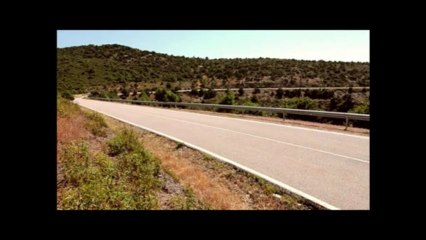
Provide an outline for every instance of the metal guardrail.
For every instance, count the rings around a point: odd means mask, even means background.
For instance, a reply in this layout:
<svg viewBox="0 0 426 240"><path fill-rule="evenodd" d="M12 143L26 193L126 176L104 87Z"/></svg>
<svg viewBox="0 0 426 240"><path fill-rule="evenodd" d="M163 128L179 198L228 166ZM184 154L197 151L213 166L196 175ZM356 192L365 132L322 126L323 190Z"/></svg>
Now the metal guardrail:
<svg viewBox="0 0 426 240"><path fill-rule="evenodd" d="M321 111L313 110L290 109L288 108L264 107L245 106L239 105L223 105L215 104L193 103L171 102L147 101L132 100L116 99L103 98L91 97L87 97L90 99L105 101L121 102L136 103L150 105L160 105L171 106L178 107L176 106L195 107L206 108L227 109L234 110L253 111L257 111L275 113L282 113L284 120L287 114L322 117L342 119L346 119L346 128L348 125L349 120L366 121L370 121L370 115L368 114L345 113L341 112Z"/></svg>
<svg viewBox="0 0 426 240"><path fill-rule="evenodd" d="M347 90L351 88L351 87L281 87L282 90L286 91L291 90ZM266 87L264 88L258 88L260 90L276 90L280 89L280 88L274 87ZM360 90L364 89L369 90L369 87L352 87L352 89L355 90ZM184 89L180 90L177 90L177 92L190 92L193 90L191 89ZM214 91L225 91L229 90L226 88L223 88L219 89L211 89ZM244 88L242 89L245 91L247 90L252 91L257 88ZM237 91L241 88L228 88L232 91ZM207 91L210 89L208 88L203 88L202 87L203 91Z"/></svg>

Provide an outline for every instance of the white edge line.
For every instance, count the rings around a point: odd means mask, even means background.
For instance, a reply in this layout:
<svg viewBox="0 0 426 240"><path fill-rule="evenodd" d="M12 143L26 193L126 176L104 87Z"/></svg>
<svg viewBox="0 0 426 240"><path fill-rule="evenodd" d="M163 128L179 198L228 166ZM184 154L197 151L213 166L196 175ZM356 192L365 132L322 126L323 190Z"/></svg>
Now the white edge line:
<svg viewBox="0 0 426 240"><path fill-rule="evenodd" d="M365 136L352 134L342 133L333 131L329 131L317 129L302 127L294 126L283 124L279 124L275 123L265 122L249 119L242 119L235 117L223 116L219 116L206 113L202 113L189 111L185 111L183 108L183 112L197 114L219 118L233 119L238 121L242 121L256 123L267 125L271 125L275 126L291 128L304 130L309 131L325 133L352 137L364 139L369 139L369 136ZM167 109L159 107L155 107L144 105L136 105L128 104L130 105L138 107L146 107L150 108L163 109L167 111L178 111L182 110ZM109 102L112 103L122 104L124 103L116 102ZM85 99L88 100L96 101L98 100L89 99ZM201 111L209 112L210 111L204 110Z"/></svg>
<svg viewBox="0 0 426 240"><path fill-rule="evenodd" d="M153 113L146 113L146 112L143 114L151 115L158 118L169 119L195 125L226 131L244 135L256 138L274 142L276 143L283 144L299 148L306 149L313 151L319 152L325 154L327 154L344 158L349 159L360 162L369 164L370 162L369 161L353 157L343 155L334 153L328 151L312 148L305 146L297 144L287 142L279 140L261 136L259 136L247 133L236 131L229 129L219 127L211 126L204 124L183 120L178 119L169 117L159 116Z"/></svg>
<svg viewBox="0 0 426 240"><path fill-rule="evenodd" d="M86 106L82 106L92 110L129 124L146 130L154 133L161 136L168 138L172 140L183 144L189 147L200 151L210 155L215 158L233 165L245 171L255 175L264 179L289 191L293 193L303 197L328 209L333 210L339 210L341 209L334 206L312 196L297 189L272 178L267 176L252 169L244 166L229 159L209 151L201 147L163 133L128 121L120 118Z"/></svg>

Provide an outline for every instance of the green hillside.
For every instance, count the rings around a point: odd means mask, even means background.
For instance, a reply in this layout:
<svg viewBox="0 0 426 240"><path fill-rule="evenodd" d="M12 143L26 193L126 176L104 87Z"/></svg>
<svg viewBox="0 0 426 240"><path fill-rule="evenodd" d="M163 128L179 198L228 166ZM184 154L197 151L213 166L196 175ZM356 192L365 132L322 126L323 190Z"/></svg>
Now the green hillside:
<svg viewBox="0 0 426 240"><path fill-rule="evenodd" d="M169 55L135 49L119 45L106 45L98 46L91 45L57 49L57 91L69 91L73 93L87 92L91 87L105 85L109 86L126 83L137 83L146 87L153 87L168 84L174 87L186 88L203 87L278 87L339 86L369 86L369 63L310 61L265 58L249 59L222 59L192 58Z"/></svg>

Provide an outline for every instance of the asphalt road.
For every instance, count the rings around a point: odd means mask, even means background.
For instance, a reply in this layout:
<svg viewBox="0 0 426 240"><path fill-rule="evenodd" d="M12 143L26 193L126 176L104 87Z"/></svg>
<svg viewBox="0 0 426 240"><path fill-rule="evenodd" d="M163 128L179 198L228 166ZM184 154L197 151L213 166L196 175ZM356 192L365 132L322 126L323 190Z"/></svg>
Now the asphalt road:
<svg viewBox="0 0 426 240"><path fill-rule="evenodd" d="M331 209L369 209L369 168L369 137L346 134L249 120L232 118L175 110L100 101L77 98L75 102L80 105L177 140L182 141L193 147L259 175L292 191Z"/></svg>

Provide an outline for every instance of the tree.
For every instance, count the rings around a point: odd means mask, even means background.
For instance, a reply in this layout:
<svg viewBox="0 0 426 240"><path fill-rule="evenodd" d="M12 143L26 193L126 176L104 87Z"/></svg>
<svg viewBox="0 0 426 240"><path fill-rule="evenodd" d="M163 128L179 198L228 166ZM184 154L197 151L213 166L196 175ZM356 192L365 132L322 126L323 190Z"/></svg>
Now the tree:
<svg viewBox="0 0 426 240"><path fill-rule="evenodd" d="M157 101L170 102L179 102L181 101L180 96L174 93L170 90L161 89L157 89L156 93L155 94L155 98Z"/></svg>
<svg viewBox="0 0 426 240"><path fill-rule="evenodd" d="M354 107L354 102L351 94L345 94L342 99L342 103L340 103L338 107L338 111L343 112L347 112Z"/></svg>
<svg viewBox="0 0 426 240"><path fill-rule="evenodd" d="M258 100L256 95L253 95L251 98L251 102L256 103L258 103Z"/></svg>
<svg viewBox="0 0 426 240"><path fill-rule="evenodd" d="M204 93L203 89L200 89L198 92L198 96L201 97L205 96L204 95Z"/></svg>
<svg viewBox="0 0 426 240"><path fill-rule="evenodd" d="M282 98L284 95L284 90L282 88L278 88L280 89L277 89L276 94L277 95L275 95L277 99L282 99Z"/></svg>
<svg viewBox="0 0 426 240"><path fill-rule="evenodd" d="M238 91L240 97L241 96L244 94L244 90L241 86Z"/></svg>
<svg viewBox="0 0 426 240"><path fill-rule="evenodd" d="M211 88L210 87L208 91L204 93L204 99L210 99L216 97L217 93Z"/></svg>
<svg viewBox="0 0 426 240"><path fill-rule="evenodd" d="M155 93L155 99L158 101L164 101L165 97L165 90L161 89L157 89Z"/></svg>
<svg viewBox="0 0 426 240"><path fill-rule="evenodd" d="M338 106L340 102L340 99L336 97L332 97L332 99L330 101L328 109L330 111L336 111Z"/></svg>
<svg viewBox="0 0 426 240"><path fill-rule="evenodd" d="M100 93L97 91L92 91L89 93L89 97L99 97ZM62 92L62 95L65 99L64 94L70 94L68 92L64 92L63 94Z"/></svg>
<svg viewBox="0 0 426 240"><path fill-rule="evenodd" d="M129 93L127 89L123 88L121 88L120 91L122 93L121 98L124 99L128 97L129 95Z"/></svg>
<svg viewBox="0 0 426 240"><path fill-rule="evenodd" d="M66 91L62 93L61 96L66 99L70 100L74 100L74 98L72 94L71 94L67 91Z"/></svg>
<svg viewBox="0 0 426 240"><path fill-rule="evenodd" d="M257 94L261 92L259 88L255 88L253 92L253 94Z"/></svg>
<svg viewBox="0 0 426 240"><path fill-rule="evenodd" d="M141 95L139 96L139 100L144 101L149 101L150 99L145 91L141 91Z"/></svg>
<svg viewBox="0 0 426 240"><path fill-rule="evenodd" d="M228 89L226 92L225 97L221 100L220 104L231 105L233 105L235 100L235 96L233 92Z"/></svg>
<svg viewBox="0 0 426 240"><path fill-rule="evenodd" d="M191 90L190 95L193 96L197 96L198 94L197 90L194 88L192 89Z"/></svg>
<svg viewBox="0 0 426 240"><path fill-rule="evenodd" d="M177 92L181 90L181 87L180 86L176 86L174 89L174 92Z"/></svg>

